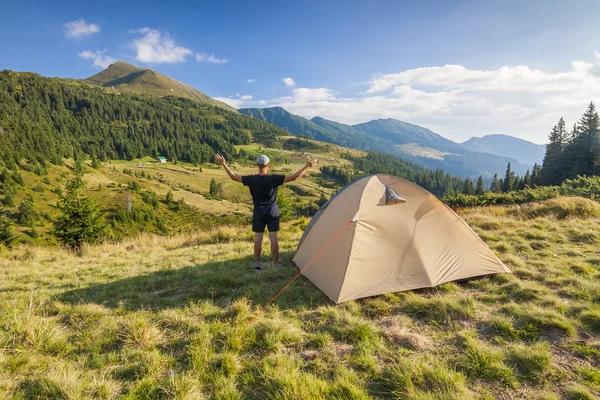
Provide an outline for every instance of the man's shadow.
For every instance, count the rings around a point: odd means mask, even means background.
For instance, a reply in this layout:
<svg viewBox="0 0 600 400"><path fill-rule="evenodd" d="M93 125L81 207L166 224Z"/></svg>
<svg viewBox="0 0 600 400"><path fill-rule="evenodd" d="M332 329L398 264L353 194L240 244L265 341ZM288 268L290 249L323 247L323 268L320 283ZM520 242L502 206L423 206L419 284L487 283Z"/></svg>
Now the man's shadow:
<svg viewBox="0 0 600 400"><path fill-rule="evenodd" d="M69 303L96 303L110 308L141 309L159 309L183 307L190 302L210 301L219 306L224 306L239 298L246 297L253 306L261 307L274 297L298 272L298 268L289 261L282 267L275 267L269 262L263 264L263 270L257 272L252 269L252 257L246 257L223 262L212 262L171 270L163 270L144 275L136 276L105 283L91 283L87 287L58 294L58 300ZM278 298L273 304L283 309L318 306L331 303L326 296L304 276L299 276ZM283 260L291 260L293 253L288 252L280 254Z"/></svg>

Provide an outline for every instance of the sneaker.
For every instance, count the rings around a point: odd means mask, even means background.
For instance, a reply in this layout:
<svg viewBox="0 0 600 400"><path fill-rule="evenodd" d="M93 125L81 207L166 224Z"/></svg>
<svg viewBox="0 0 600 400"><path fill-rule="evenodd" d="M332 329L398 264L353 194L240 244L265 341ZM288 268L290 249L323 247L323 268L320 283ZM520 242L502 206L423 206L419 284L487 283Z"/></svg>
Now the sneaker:
<svg viewBox="0 0 600 400"><path fill-rule="evenodd" d="M260 263L257 263L253 264L253 267L255 271L260 271L262 268L262 264Z"/></svg>

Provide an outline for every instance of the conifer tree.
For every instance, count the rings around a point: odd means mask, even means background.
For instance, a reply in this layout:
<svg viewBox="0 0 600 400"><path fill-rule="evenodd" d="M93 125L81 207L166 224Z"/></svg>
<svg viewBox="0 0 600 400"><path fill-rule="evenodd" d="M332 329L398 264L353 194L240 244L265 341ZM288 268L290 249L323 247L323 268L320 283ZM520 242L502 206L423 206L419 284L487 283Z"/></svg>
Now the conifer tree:
<svg viewBox="0 0 600 400"><path fill-rule="evenodd" d="M556 126L554 126L549 136L549 142L546 146L546 150L542 166L541 177L541 183L547 185L556 185L563 181L563 170L564 166L562 165L563 157L563 153L565 146L564 139L566 135L565 123L563 118L561 118Z"/></svg>
<svg viewBox="0 0 600 400"><path fill-rule="evenodd" d="M4 208L0 207L0 243L8 247L10 247L16 240L16 236L13 230L13 223L7 216Z"/></svg>
<svg viewBox="0 0 600 400"><path fill-rule="evenodd" d="M34 202L32 197L29 194L19 205L17 208L17 222L24 226L33 227L35 223L39 217L37 213L34 208Z"/></svg>
<svg viewBox="0 0 600 400"><path fill-rule="evenodd" d="M67 246L75 250L80 251L84 243L95 243L101 240L104 236L107 230L108 226L105 220L105 215L94 201L83 194L83 190L85 186L85 182L80 175L75 175L71 181L67 183L66 188L63 194L59 199L57 206L61 214L54 223L53 233Z"/></svg>
<svg viewBox="0 0 600 400"><path fill-rule="evenodd" d="M540 180L542 167L536 163L535 162L533 169L532 168L531 180L531 184L532 186L536 186L541 184Z"/></svg>
<svg viewBox="0 0 600 400"><path fill-rule="evenodd" d="M219 196L218 185L215 180L216 179L212 178L210 184L208 197L212 199L219 199Z"/></svg>
<svg viewBox="0 0 600 400"><path fill-rule="evenodd" d="M501 192L502 185L501 184L498 178L498 175L496 174L495 173L490 184L490 191L494 193L498 193Z"/></svg>
<svg viewBox="0 0 600 400"><path fill-rule="evenodd" d="M174 199L173 193L169 188L169 190L166 195L165 200L166 203L169 204L173 203Z"/></svg>
<svg viewBox="0 0 600 400"><path fill-rule="evenodd" d="M470 179L466 179L464 182L463 187L463 194L472 195L476 194L475 193L475 188L472 181Z"/></svg>
<svg viewBox="0 0 600 400"><path fill-rule="evenodd" d="M531 181L531 175L529 169L528 169L523 179L523 183L525 187L530 187L532 186Z"/></svg>
<svg viewBox="0 0 600 400"><path fill-rule="evenodd" d="M507 168L505 176L503 183L502 191L504 192L508 192L512 190L513 190L514 173L512 172L511 167L511 163L509 162L507 166Z"/></svg>
<svg viewBox="0 0 600 400"><path fill-rule="evenodd" d="M478 178L476 186L475 193L477 195L482 195L486 192L484 184L483 177L480 175Z"/></svg>

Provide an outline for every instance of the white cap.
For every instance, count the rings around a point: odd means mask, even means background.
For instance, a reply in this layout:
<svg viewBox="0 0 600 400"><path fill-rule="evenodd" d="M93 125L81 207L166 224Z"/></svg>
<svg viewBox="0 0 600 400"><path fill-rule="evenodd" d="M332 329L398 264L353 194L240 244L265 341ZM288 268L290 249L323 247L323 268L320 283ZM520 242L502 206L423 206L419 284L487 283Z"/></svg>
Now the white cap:
<svg viewBox="0 0 600 400"><path fill-rule="evenodd" d="M269 157L266 155L260 155L257 160L257 164L262 165L260 166L265 166L269 164L270 162Z"/></svg>

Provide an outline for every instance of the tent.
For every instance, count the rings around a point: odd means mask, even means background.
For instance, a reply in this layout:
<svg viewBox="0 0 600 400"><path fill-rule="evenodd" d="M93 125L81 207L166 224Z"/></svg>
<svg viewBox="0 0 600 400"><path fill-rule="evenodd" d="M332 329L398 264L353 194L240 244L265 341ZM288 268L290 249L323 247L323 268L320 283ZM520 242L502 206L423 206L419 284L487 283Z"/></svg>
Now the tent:
<svg viewBox="0 0 600 400"><path fill-rule="evenodd" d="M342 189L317 212L305 230L293 260L307 277L335 303L387 293L436 286L446 282L478 276L510 271L467 224L452 210L423 188L406 180L390 175L373 175L356 180Z"/></svg>

